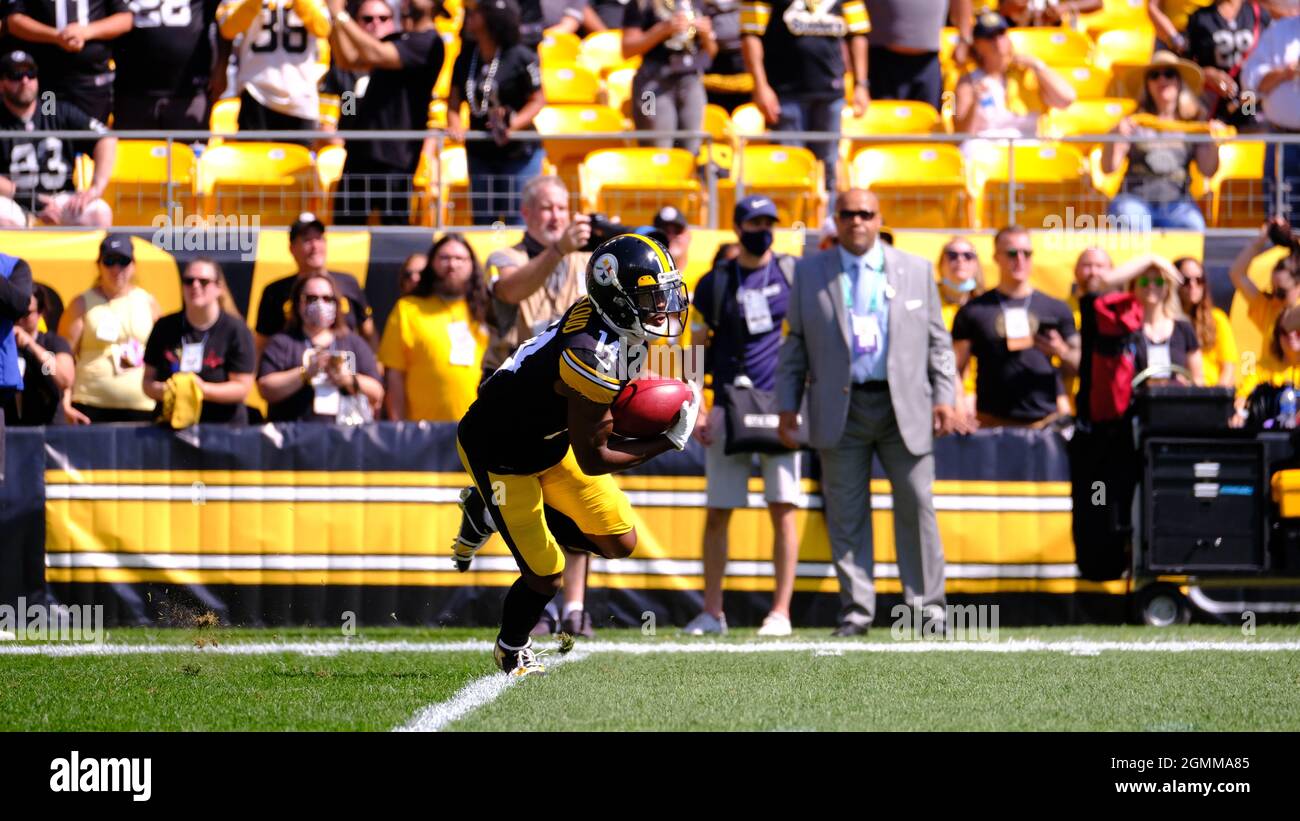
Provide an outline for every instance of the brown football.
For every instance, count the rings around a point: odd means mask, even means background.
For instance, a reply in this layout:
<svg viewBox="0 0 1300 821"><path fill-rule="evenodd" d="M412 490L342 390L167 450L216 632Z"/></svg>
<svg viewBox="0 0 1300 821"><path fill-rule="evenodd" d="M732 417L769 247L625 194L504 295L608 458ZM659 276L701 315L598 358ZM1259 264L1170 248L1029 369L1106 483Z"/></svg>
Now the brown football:
<svg viewBox="0 0 1300 821"><path fill-rule="evenodd" d="M655 378L645 378L628 383L615 400L611 408L614 424L614 431L617 435L629 438L647 438L663 433L677 418L683 402L691 401L691 392L687 384L677 379Z"/></svg>

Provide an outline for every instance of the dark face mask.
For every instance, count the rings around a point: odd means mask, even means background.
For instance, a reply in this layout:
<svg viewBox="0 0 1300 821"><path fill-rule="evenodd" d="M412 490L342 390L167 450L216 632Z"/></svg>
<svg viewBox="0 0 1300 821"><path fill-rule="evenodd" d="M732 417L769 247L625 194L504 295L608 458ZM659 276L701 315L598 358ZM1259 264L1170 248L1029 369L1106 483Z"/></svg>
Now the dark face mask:
<svg viewBox="0 0 1300 821"><path fill-rule="evenodd" d="M740 233L739 238L740 243L747 252L754 256L761 257L772 247L774 236L772 230L760 230L758 231L748 231Z"/></svg>

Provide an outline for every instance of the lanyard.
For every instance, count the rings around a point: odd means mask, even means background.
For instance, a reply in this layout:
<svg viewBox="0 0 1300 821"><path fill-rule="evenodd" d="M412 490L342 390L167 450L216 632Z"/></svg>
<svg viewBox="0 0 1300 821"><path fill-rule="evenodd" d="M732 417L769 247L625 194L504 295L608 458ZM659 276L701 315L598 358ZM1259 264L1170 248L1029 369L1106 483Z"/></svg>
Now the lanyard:
<svg viewBox="0 0 1300 821"><path fill-rule="evenodd" d="M883 288L877 283L873 282L873 287L867 306L868 313L878 313L882 310L881 301L881 292L887 288L887 282ZM854 291L857 277L851 278L846 277L843 281L844 298L847 309L851 314L855 304ZM860 267L876 276L872 279L878 279L879 275L884 274L883 267L879 269L874 268L867 264L864 257ZM861 277L861 269L857 276Z"/></svg>

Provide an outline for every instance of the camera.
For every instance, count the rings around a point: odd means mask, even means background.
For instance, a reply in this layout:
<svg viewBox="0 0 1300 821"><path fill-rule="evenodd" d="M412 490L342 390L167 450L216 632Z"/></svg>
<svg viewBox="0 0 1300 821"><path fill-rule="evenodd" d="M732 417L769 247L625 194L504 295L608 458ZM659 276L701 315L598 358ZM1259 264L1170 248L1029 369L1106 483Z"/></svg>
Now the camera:
<svg viewBox="0 0 1300 821"><path fill-rule="evenodd" d="M609 239L627 232L624 226L616 220L609 219L606 215L599 213L588 214L591 228L591 234L587 243L579 251L591 253L601 244Z"/></svg>

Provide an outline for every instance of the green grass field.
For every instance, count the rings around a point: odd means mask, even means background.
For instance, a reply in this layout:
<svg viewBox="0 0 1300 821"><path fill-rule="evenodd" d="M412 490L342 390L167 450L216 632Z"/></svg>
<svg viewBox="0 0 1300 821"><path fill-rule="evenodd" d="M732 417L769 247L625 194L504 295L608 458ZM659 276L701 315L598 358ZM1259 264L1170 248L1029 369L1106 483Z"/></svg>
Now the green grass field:
<svg viewBox="0 0 1300 821"><path fill-rule="evenodd" d="M547 674L502 687L487 649L493 630L364 629L345 643L336 630L111 630L99 655L66 644L0 643L0 730L390 730L408 723L428 705L462 704L445 730L1300 730L1300 626L1261 626L1251 638L1232 628L1196 626L1181 628L1002 628L995 648L957 649L943 642L894 642L884 629L866 641L830 640L822 630L799 630L784 650L760 651L772 643L740 630L720 642L683 639L670 629L651 639L636 631L603 630L597 642L583 642ZM1131 646L1177 643L1178 652L1093 647L1099 641ZM1272 651L1224 649L1280 643L1289 645ZM491 696L464 695L486 686Z"/></svg>

